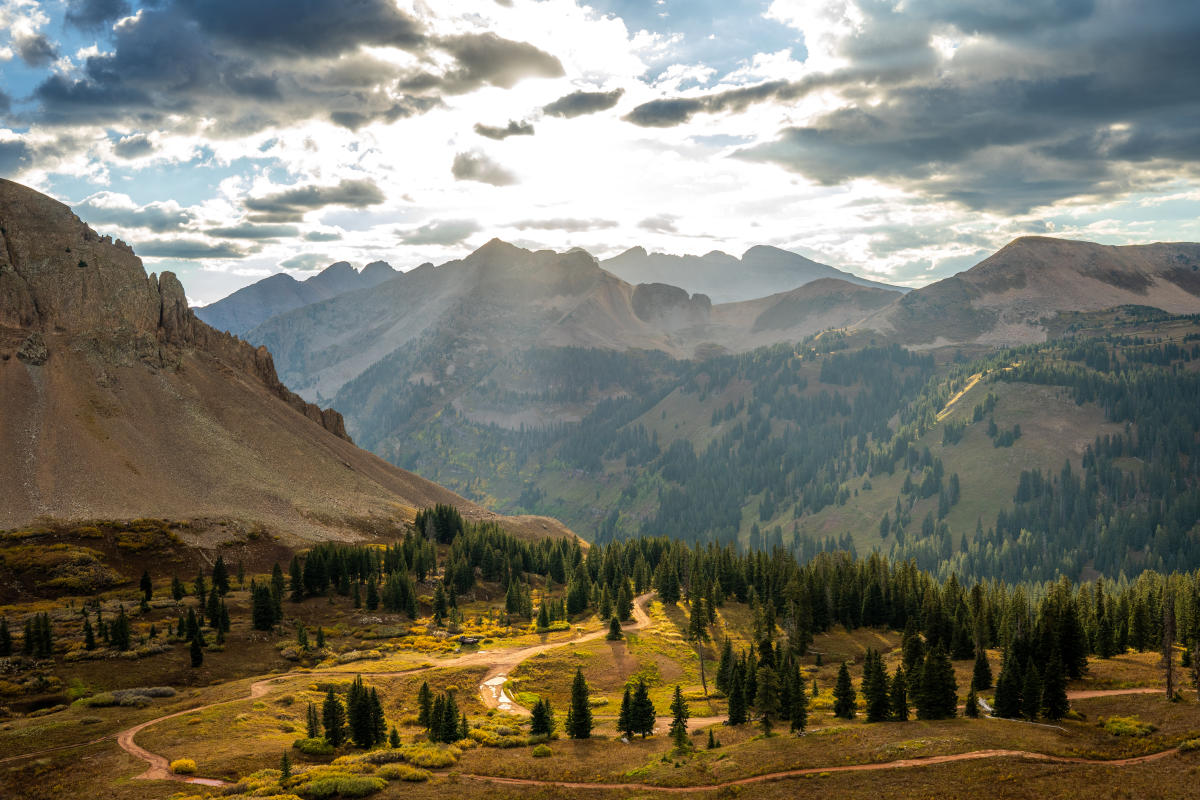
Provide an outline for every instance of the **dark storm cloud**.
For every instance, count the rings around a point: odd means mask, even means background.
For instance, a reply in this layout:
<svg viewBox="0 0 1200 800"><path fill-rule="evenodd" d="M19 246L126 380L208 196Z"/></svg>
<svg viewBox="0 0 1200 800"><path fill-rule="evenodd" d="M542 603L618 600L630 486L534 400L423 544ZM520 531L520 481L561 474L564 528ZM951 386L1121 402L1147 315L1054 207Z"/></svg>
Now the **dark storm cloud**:
<svg viewBox="0 0 1200 800"><path fill-rule="evenodd" d="M130 159L149 154L156 148L150 138L144 134L133 134L119 139L113 146L114 151L119 157Z"/></svg>
<svg viewBox="0 0 1200 800"><path fill-rule="evenodd" d="M145 228L157 233L164 233L181 230L193 221L193 215L189 212L171 205L153 203L140 207L114 207L103 204L103 196L95 196L73 206L73 210L78 216L94 226L112 225L124 228Z"/></svg>
<svg viewBox="0 0 1200 800"><path fill-rule="evenodd" d="M618 223L612 220L600 219L551 218L540 220L524 220L511 223L511 227L521 230L531 229L536 230L560 230L573 233L602 229L608 229L617 227Z"/></svg>
<svg viewBox="0 0 1200 800"><path fill-rule="evenodd" d="M208 134L221 138L249 135L267 128L319 118L353 130L375 122L389 122L423 113L442 104L443 95L464 93L486 85L508 88L526 77L560 77L564 70L557 58L528 43L508 40L489 33L430 38L419 23L389 0L256 0L166 0L148 5L113 30L111 46L102 53L88 57L76 73L49 75L32 93L38 108L23 115L28 122L56 125L119 124L134 128L191 129L199 116L213 121ZM90 0L70 9L80 26L111 18L120 4ZM421 67L404 67L369 54L364 47L393 46L413 54ZM446 63L436 71L428 65Z"/></svg>
<svg viewBox="0 0 1200 800"><path fill-rule="evenodd" d="M505 186L517 183L517 177L511 172L481 153L457 153L452 165L452 174L458 180L470 180L489 184L495 186Z"/></svg>
<svg viewBox="0 0 1200 800"><path fill-rule="evenodd" d="M57 51L51 42L43 34L36 34L18 37L13 40L13 47L19 57L27 64L32 67L43 67L52 63L57 56Z"/></svg>
<svg viewBox="0 0 1200 800"><path fill-rule="evenodd" d="M858 4L864 18L836 52L848 65L832 72L685 97L662 98L638 106L624 118L647 128L684 124L700 113L736 113L755 103L789 104L820 88L839 92L840 106L780 132L774 141L741 150L737 157L773 163L829 186L863 178L881 180L926 198L953 201L971 208L1019 213L1067 198L1113 198L1200 170L1200 47L1200 4L1175 0L1097 4L1089 0L1025 0L987 5L936 0L908 3L900 13L888 4ZM930 43L936 33L957 41L957 49L945 60Z"/></svg>
<svg viewBox="0 0 1200 800"><path fill-rule="evenodd" d="M204 231L205 235L216 238L260 240L298 236L300 231L296 226L283 224L265 225L258 225L247 223L243 223L235 226L211 228Z"/></svg>
<svg viewBox="0 0 1200 800"><path fill-rule="evenodd" d="M534 134L534 127L530 122L510 120L506 127L489 126L478 122L474 126L474 131L479 135L496 140L502 140L510 136Z"/></svg>
<svg viewBox="0 0 1200 800"><path fill-rule="evenodd" d="M543 107L543 112L550 116L569 118L600 112L614 107L624 94L624 89L619 88L608 92L599 92L577 91L564 96Z"/></svg>
<svg viewBox="0 0 1200 800"><path fill-rule="evenodd" d="M83 30L95 30L129 14L132 9L126 0L71 0L64 18L67 23Z"/></svg>
<svg viewBox="0 0 1200 800"><path fill-rule="evenodd" d="M246 209L256 213L249 219L253 222L277 223L299 221L307 211L333 205L362 208L383 203L386 198L378 186L368 179L354 180L347 179L334 186L309 185L296 187L257 198L248 198L245 202Z"/></svg>
<svg viewBox="0 0 1200 800"><path fill-rule="evenodd" d="M172 240L152 240L139 243L134 249L140 257L159 258L171 258L189 260L214 258L227 259L239 259L258 251L259 247L252 247L244 250L231 243L225 242L214 243L190 239L176 239Z"/></svg>
<svg viewBox="0 0 1200 800"><path fill-rule="evenodd" d="M480 230L480 225L473 220L437 220L407 231L397 231L401 243L409 245L441 245L446 246L461 243Z"/></svg>
<svg viewBox="0 0 1200 800"><path fill-rule="evenodd" d="M176 7L208 34L252 51L267 50L300 57L333 56L357 50L362 46L392 46L413 50L426 40L421 25L399 9L393 0L256 0L177 0Z"/></svg>

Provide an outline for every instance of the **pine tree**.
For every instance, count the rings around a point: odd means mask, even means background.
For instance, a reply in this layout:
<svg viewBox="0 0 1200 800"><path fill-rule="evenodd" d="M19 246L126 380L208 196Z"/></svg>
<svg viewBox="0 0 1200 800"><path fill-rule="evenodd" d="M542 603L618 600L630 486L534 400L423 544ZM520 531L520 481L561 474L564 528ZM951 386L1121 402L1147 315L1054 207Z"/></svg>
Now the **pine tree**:
<svg viewBox="0 0 1200 800"><path fill-rule="evenodd" d="M683 696L680 685L676 684L670 709L673 716L670 731L672 737L677 747L684 747L688 744L687 735L687 722L689 715L689 711Z"/></svg>
<svg viewBox="0 0 1200 800"><path fill-rule="evenodd" d="M202 666L204 657L203 648L199 631L192 637L190 644L190 662L192 668L198 668Z"/></svg>
<svg viewBox="0 0 1200 800"><path fill-rule="evenodd" d="M147 603L152 599L153 585L148 571L144 571L139 582L139 587L142 593L143 599Z"/></svg>
<svg viewBox="0 0 1200 800"><path fill-rule="evenodd" d="M316 633L316 645L318 649L324 649L326 644L323 629L324 627L318 626Z"/></svg>
<svg viewBox="0 0 1200 800"><path fill-rule="evenodd" d="M548 699L542 698L535 703L531 711L531 736L552 736L555 725L551 704ZM626 689L626 697L628 697L628 689Z"/></svg>
<svg viewBox="0 0 1200 800"><path fill-rule="evenodd" d="M230 589L228 569L222 555L219 555L212 569L212 580L213 586L221 597L227 595Z"/></svg>
<svg viewBox="0 0 1200 800"><path fill-rule="evenodd" d="M803 674L797 670L791 698L790 719L792 732L803 733L807 725L808 715L808 696Z"/></svg>
<svg viewBox="0 0 1200 800"><path fill-rule="evenodd" d="M282 602L285 586L285 580L280 566L277 561L273 566L272 574L270 584L270 595L275 622L279 622L283 620L282 606Z"/></svg>
<svg viewBox="0 0 1200 800"><path fill-rule="evenodd" d="M396 727L392 726L388 736L388 744L390 748L395 749L400 747L401 743L400 736Z"/></svg>
<svg viewBox="0 0 1200 800"><path fill-rule="evenodd" d="M877 651L869 650L864 663L863 677L861 687L866 703L866 712L867 722L882 722L889 719L891 711L889 699L887 675L883 665L881 656Z"/></svg>
<svg viewBox="0 0 1200 800"><path fill-rule="evenodd" d="M919 690L915 699L918 719L943 719L957 716L957 685L951 661L945 649L939 644L927 653L924 666L920 675Z"/></svg>
<svg viewBox="0 0 1200 800"><path fill-rule="evenodd" d="M987 657L986 650L981 646L976 649L975 661L972 680L972 684L976 689L980 691L992 688L993 682L993 675Z"/></svg>
<svg viewBox="0 0 1200 800"><path fill-rule="evenodd" d="M617 617L615 615L610 619L609 632L606 639L616 641L623 639L623 634L620 623Z"/></svg>
<svg viewBox="0 0 1200 800"><path fill-rule="evenodd" d="M442 713L438 729L437 740L448 744L459 740L460 736L459 715L455 694L451 691L446 693L442 706Z"/></svg>
<svg viewBox="0 0 1200 800"><path fill-rule="evenodd" d="M892 680L890 691L889 702L892 721L903 722L907 721L909 717L909 706L907 692L909 680L902 665L898 665Z"/></svg>
<svg viewBox="0 0 1200 800"><path fill-rule="evenodd" d="M588 686L580 667L577 671L572 683L571 697L567 720L567 733L570 738L577 739L586 739L590 737L593 724L592 714L590 706Z"/></svg>
<svg viewBox="0 0 1200 800"><path fill-rule="evenodd" d="M730 693L731 683L731 673L734 661L734 658L731 641L726 637L722 649L717 669L716 680L716 687L718 692L722 695L728 697Z"/></svg>
<svg viewBox="0 0 1200 800"><path fill-rule="evenodd" d="M715 738L712 728L711 727L708 731L707 749L710 750L716 749L719 747L719 743Z"/></svg>
<svg viewBox="0 0 1200 800"><path fill-rule="evenodd" d="M366 608L371 611L377 610L380 604L380 599L378 585L374 576L367 582L366 599Z"/></svg>
<svg viewBox="0 0 1200 800"><path fill-rule="evenodd" d="M432 693L427 682L423 682L419 690L417 702L418 704L418 724L428 731L432 725L433 700Z"/></svg>
<svg viewBox="0 0 1200 800"><path fill-rule="evenodd" d="M85 615L84 617L83 630L84 644L85 650L90 651L95 650L96 643L93 629L89 618ZM0 655L9 655L11 651L11 643L9 643L8 648L10 652L4 652L4 640L9 639L6 621L0 621Z"/></svg>
<svg viewBox="0 0 1200 800"><path fill-rule="evenodd" d="M306 732L307 738L314 739L320 737L321 731L321 722L320 717L314 704L310 702L307 707L306 718Z"/></svg>
<svg viewBox="0 0 1200 800"><path fill-rule="evenodd" d="M1040 715L1042 703L1042 685L1041 676L1031 656L1026 666L1021 694L1021 714L1028 719L1033 720Z"/></svg>
<svg viewBox="0 0 1200 800"><path fill-rule="evenodd" d="M624 691L617 722L617 727L618 731L623 733L626 739L632 739L633 735L633 715L631 693L630 689L627 684Z"/></svg>
<svg viewBox="0 0 1200 800"><path fill-rule="evenodd" d="M744 670L740 664L735 664L731 671L731 679L728 704L728 725L741 725L747 721L747 705L744 689Z"/></svg>
<svg viewBox="0 0 1200 800"><path fill-rule="evenodd" d="M843 662L839 670L834 691L835 702L833 709L835 716L847 719L854 719L856 712L856 695L852 685L850 675L846 663Z"/></svg>
<svg viewBox="0 0 1200 800"><path fill-rule="evenodd" d="M365 749L371 747L375 743L376 725L372 715L370 696L363 683L361 675L357 675L351 684L347 696L346 713L350 736L355 745Z"/></svg>
<svg viewBox="0 0 1200 800"><path fill-rule="evenodd" d="M757 688L755 704L760 716L760 723L764 733L769 735L772 729L772 719L779 711L779 681L778 676L774 668L764 660L758 668L756 683Z"/></svg>
<svg viewBox="0 0 1200 800"><path fill-rule="evenodd" d="M973 682L969 689L966 699L964 712L965 716L976 719L979 715L979 705L975 687Z"/></svg>
<svg viewBox="0 0 1200 800"><path fill-rule="evenodd" d="M1022 704L1021 693L1022 677L1015 664L1015 660L1010 652L1005 655L1000 674L996 682L994 701L994 713L997 717L1010 718L1017 718L1021 716Z"/></svg>
<svg viewBox="0 0 1200 800"><path fill-rule="evenodd" d="M184 586L176 574L172 579L171 591L172 597L176 603L180 602L187 592Z"/></svg>
<svg viewBox="0 0 1200 800"><path fill-rule="evenodd" d="M1070 709L1067 691L1067 678L1066 671L1059 654L1056 648L1052 654L1047 666L1045 675L1042 682L1042 713L1048 720L1057 721L1066 716Z"/></svg>
<svg viewBox="0 0 1200 800"><path fill-rule="evenodd" d="M200 604L202 604L207 596L207 585L204 576L203 571L199 570L193 583L194 594Z"/></svg>
<svg viewBox="0 0 1200 800"><path fill-rule="evenodd" d="M251 608L252 626L255 630L268 631L273 629L276 621L274 604L270 589L264 585L257 585L252 582L251 595Z"/></svg>
<svg viewBox="0 0 1200 800"><path fill-rule="evenodd" d="M372 746L384 743L387 736L387 726L383 706L376 689L372 687L369 692L369 716L372 733Z"/></svg>
<svg viewBox="0 0 1200 800"><path fill-rule="evenodd" d="M300 559L298 555L293 555L289 567L289 599L293 602L300 602L304 599L305 589L303 579L303 573Z"/></svg>
<svg viewBox="0 0 1200 800"><path fill-rule="evenodd" d="M322 707L322 719L326 741L335 748L340 746L345 742L346 712L342 702L330 686Z"/></svg>
<svg viewBox="0 0 1200 800"><path fill-rule="evenodd" d="M648 689L644 681L639 680L638 684L634 691L632 702L632 714L633 732L641 734L643 738L653 733L657 714L648 693Z"/></svg>
<svg viewBox="0 0 1200 800"><path fill-rule="evenodd" d="M290 779L292 774L291 763L289 753L285 750L282 755L280 766L280 779L281 783Z"/></svg>

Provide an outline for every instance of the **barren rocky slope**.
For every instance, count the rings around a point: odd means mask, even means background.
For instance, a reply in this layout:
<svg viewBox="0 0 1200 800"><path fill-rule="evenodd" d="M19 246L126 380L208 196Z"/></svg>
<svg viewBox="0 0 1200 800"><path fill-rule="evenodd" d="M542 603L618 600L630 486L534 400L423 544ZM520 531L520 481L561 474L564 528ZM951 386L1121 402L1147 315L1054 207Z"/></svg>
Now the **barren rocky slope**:
<svg viewBox="0 0 1200 800"><path fill-rule="evenodd" d="M172 273L148 276L130 246L97 235L63 204L10 181L0 181L0 446L0 528L21 526L41 516L74 519L154 516L187 519L219 517L262 526L281 535L306 539L353 535L368 523L409 519L417 508L440 502L455 503L471 518L495 516L436 485L399 469L356 447L346 436L341 414L305 402L278 381L270 353L203 324L187 307L183 288ZM509 527L532 533L564 532L557 522L539 519L509 519Z"/></svg>

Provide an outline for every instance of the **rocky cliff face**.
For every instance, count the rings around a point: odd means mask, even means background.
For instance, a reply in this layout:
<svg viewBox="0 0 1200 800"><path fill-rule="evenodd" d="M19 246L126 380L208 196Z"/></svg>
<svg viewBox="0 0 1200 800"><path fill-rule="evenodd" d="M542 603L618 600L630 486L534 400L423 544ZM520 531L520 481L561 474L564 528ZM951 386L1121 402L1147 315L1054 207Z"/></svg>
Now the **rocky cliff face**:
<svg viewBox="0 0 1200 800"><path fill-rule="evenodd" d="M11 181L0 181L0 359L15 357L32 364L44 364L56 347L84 348L101 360L124 364L139 362L154 368L168 368L178 364L183 350L205 354L242 373L253 376L288 405L336 435L348 439L341 415L332 409L322 409L291 392L278 379L270 353L205 325L189 310L184 289L173 272L147 276L140 259L126 243L96 233L61 203Z"/></svg>

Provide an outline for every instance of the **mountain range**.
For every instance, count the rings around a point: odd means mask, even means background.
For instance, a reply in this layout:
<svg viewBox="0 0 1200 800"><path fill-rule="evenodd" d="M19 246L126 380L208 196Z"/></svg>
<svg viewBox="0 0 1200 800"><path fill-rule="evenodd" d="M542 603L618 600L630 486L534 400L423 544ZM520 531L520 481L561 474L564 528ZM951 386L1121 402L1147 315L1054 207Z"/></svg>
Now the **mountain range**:
<svg viewBox="0 0 1200 800"><path fill-rule="evenodd" d="M474 518L495 518L491 513L424 479L397 468L352 444L339 413L305 402L279 381L270 352L206 325L187 306L184 290L172 272L148 275L129 245L98 235L61 203L11 181L0 180L0 448L6 455L0 462L0 528L24 525L41 518L68 519L155 517L190 521L188 531L200 538L226 536L229 526L307 540L343 537L412 518L417 508L450 502ZM563 531L551 520L508 520L509 527L534 533Z"/></svg>
<svg viewBox="0 0 1200 800"><path fill-rule="evenodd" d="M642 247L635 247L599 263L603 268L630 283L665 283L708 295L716 303L745 301L789 291L818 279L837 279L862 286L904 292L909 289L866 279L776 247L760 245L749 248L740 258L716 250L702 256L649 253Z"/></svg>
<svg viewBox="0 0 1200 800"><path fill-rule="evenodd" d="M346 261L340 261L330 265L319 273L302 281L298 281L287 273L277 273L237 291L217 302L195 309L196 316L216 329L239 335L243 334L275 315L297 308L322 301L353 290L374 287L399 273L384 261L372 262L359 271Z"/></svg>

